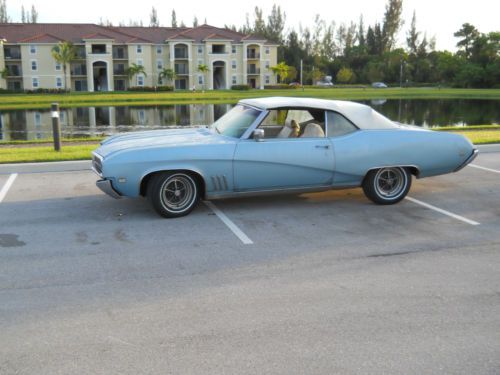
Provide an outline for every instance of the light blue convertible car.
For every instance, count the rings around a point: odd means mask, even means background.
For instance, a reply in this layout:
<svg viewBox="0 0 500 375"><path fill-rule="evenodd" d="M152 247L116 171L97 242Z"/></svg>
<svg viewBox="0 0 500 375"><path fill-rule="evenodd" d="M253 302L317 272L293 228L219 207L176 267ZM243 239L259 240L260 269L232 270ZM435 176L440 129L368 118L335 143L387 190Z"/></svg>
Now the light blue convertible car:
<svg viewBox="0 0 500 375"><path fill-rule="evenodd" d="M393 122L367 106L351 102L301 98L276 97L243 100L210 127L139 132L113 136L104 140L93 154L93 169L101 177L96 186L114 198L146 196L156 211L164 217L177 217L189 214L200 198L213 199L260 194L291 192L300 193L342 188L362 187L367 197L377 204L393 204L404 198L409 190L413 176L420 178L458 171L472 161L479 151L463 136L444 132L436 132Z"/></svg>

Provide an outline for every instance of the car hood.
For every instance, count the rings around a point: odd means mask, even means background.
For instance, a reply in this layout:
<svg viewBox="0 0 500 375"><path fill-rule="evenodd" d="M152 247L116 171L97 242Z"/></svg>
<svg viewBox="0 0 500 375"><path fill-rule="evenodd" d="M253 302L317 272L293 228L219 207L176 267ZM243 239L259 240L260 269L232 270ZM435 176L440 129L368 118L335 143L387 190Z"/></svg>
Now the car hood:
<svg viewBox="0 0 500 375"><path fill-rule="evenodd" d="M207 128L189 128L185 129L174 129L134 132L112 136L101 142L101 145L95 152L104 158L114 153L127 150L148 149L154 148L175 147L209 144L232 143L234 139L220 135Z"/></svg>

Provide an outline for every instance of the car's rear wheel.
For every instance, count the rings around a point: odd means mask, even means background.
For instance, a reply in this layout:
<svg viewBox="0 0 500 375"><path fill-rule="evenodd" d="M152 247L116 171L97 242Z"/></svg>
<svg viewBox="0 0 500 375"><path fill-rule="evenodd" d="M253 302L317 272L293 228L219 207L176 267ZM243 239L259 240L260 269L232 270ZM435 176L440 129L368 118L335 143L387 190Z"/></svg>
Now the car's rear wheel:
<svg viewBox="0 0 500 375"><path fill-rule="evenodd" d="M190 213L195 206L199 198L198 186L193 176L183 172L165 172L154 175L148 182L146 195L156 212L162 216L168 218L172 218L184 216Z"/></svg>
<svg viewBox="0 0 500 375"><path fill-rule="evenodd" d="M411 185L411 174L406 168L400 167L387 167L370 171L366 176L362 185L364 193L369 199L378 204L383 204L387 205L396 203L403 199L407 194Z"/></svg>

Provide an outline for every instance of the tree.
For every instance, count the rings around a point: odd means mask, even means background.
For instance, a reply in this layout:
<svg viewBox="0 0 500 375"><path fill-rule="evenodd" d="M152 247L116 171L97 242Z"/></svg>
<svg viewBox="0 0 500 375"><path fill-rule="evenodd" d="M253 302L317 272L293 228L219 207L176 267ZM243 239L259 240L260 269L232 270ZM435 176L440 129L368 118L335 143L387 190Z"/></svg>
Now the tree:
<svg viewBox="0 0 500 375"><path fill-rule="evenodd" d="M153 6L151 11L150 18L150 27L159 27L159 21L157 11L155 7Z"/></svg>
<svg viewBox="0 0 500 375"><path fill-rule="evenodd" d="M176 76L175 71L172 69L168 68L164 68L160 71L159 75L159 79L166 79L167 81L172 83Z"/></svg>
<svg viewBox="0 0 500 375"><path fill-rule="evenodd" d="M76 57L76 49L72 43L66 41L62 41L52 48L51 53L56 62L62 65L63 69L64 79L64 89L70 91L71 88L68 89L67 84L67 65L71 63Z"/></svg>
<svg viewBox="0 0 500 375"><path fill-rule="evenodd" d="M279 81L282 82L287 78L290 67L283 61L280 62L280 63L275 66L272 66L271 69L272 70L274 75L278 77L279 77Z"/></svg>
<svg viewBox="0 0 500 375"><path fill-rule="evenodd" d="M464 49L466 59L469 58L471 54L471 50L475 39L479 36L479 31L472 25L468 23L464 23L459 31L455 32L454 35L456 37L463 38L457 43L457 47Z"/></svg>
<svg viewBox="0 0 500 375"><path fill-rule="evenodd" d="M0 76L2 79L6 79L9 75L9 71L7 67L3 68L5 69L0 70Z"/></svg>
<svg viewBox="0 0 500 375"><path fill-rule="evenodd" d="M253 32L261 35L265 35L266 33L266 27L265 22L263 17L263 13L262 9L261 9L256 6L254 10L255 14L254 19L254 23Z"/></svg>
<svg viewBox="0 0 500 375"><path fill-rule="evenodd" d="M286 18L286 14L281 11L281 7L274 4L271 13L268 18L268 22L266 27L266 31L265 35L267 39L278 43L283 44L283 32L285 25Z"/></svg>
<svg viewBox="0 0 500 375"><path fill-rule="evenodd" d="M366 46L366 41L365 37L364 24L363 16L361 13L358 26L357 40L358 38L358 44L362 51L363 50L364 50Z"/></svg>
<svg viewBox="0 0 500 375"><path fill-rule="evenodd" d="M417 31L416 26L416 13L414 10L411 23L410 30L408 31L406 40L408 49L411 53L416 54L417 52L419 40L419 36L420 32Z"/></svg>
<svg viewBox="0 0 500 375"><path fill-rule="evenodd" d="M175 9L173 9L171 15L171 27L175 28L178 27L177 23L177 19Z"/></svg>
<svg viewBox="0 0 500 375"><path fill-rule="evenodd" d="M193 21L193 28L198 27L199 23L198 19L195 15Z"/></svg>
<svg viewBox="0 0 500 375"><path fill-rule="evenodd" d="M21 10L21 21L22 23L26 23L26 15L24 7L24 5L22 5Z"/></svg>
<svg viewBox="0 0 500 375"><path fill-rule="evenodd" d="M145 76L147 76L144 66L133 63L126 69L126 74L127 74L130 80L131 80L137 75L142 74Z"/></svg>
<svg viewBox="0 0 500 375"><path fill-rule="evenodd" d="M6 0L0 0L0 23L8 23L10 22L10 18L8 15L7 11Z"/></svg>
<svg viewBox="0 0 500 375"><path fill-rule="evenodd" d="M402 10L402 0L388 0L388 4L386 6L386 10L384 16L382 31L382 52L390 51L394 46L396 41L397 33L402 25L403 23L401 18Z"/></svg>
<svg viewBox="0 0 500 375"><path fill-rule="evenodd" d="M203 85L205 88L206 78L206 74L209 70L208 66L204 64L199 64L197 68L197 71L203 74L204 78L204 85Z"/></svg>
<svg viewBox="0 0 500 375"><path fill-rule="evenodd" d="M342 83L349 83L353 82L354 78L354 73L350 68L342 67L338 72L336 78L337 82Z"/></svg>
<svg viewBox="0 0 500 375"><path fill-rule="evenodd" d="M37 23L38 19L38 13L34 5L32 5L31 10L31 23Z"/></svg>

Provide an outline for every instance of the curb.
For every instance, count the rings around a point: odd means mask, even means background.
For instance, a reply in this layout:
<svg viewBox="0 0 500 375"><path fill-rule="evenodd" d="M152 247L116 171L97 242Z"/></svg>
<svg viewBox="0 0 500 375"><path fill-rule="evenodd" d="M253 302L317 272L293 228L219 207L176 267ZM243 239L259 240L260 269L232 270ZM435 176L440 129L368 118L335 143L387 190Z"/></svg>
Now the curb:
<svg viewBox="0 0 500 375"><path fill-rule="evenodd" d="M488 144L484 145L477 145L476 147L479 149L480 153L499 152L500 152L500 144Z"/></svg>

